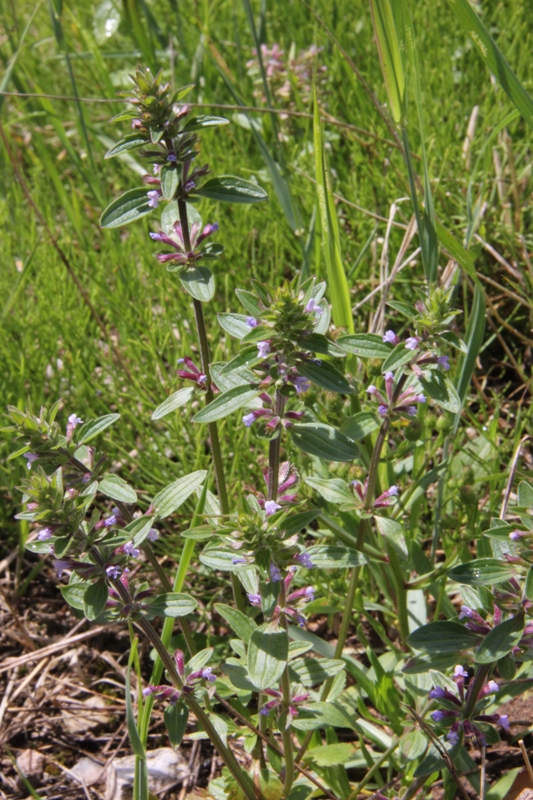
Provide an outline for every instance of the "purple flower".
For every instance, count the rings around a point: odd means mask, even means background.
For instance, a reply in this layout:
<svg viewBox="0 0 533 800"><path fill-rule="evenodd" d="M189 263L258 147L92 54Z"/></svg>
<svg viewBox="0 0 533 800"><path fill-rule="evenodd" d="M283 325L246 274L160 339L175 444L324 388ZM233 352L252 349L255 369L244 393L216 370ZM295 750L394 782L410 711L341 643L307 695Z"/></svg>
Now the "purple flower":
<svg viewBox="0 0 533 800"><path fill-rule="evenodd" d="M310 387L310 383L308 379L303 376L297 376L291 380L296 390L297 394L305 393Z"/></svg>
<svg viewBox="0 0 533 800"><path fill-rule="evenodd" d="M513 541L518 541L523 538L527 535L526 533L518 530L514 530L509 534L509 538Z"/></svg>
<svg viewBox="0 0 533 800"><path fill-rule="evenodd" d="M160 233L154 232L150 232L149 235L152 240L157 241L162 241L162 236Z"/></svg>
<svg viewBox="0 0 533 800"><path fill-rule="evenodd" d="M418 347L419 342L419 338L417 337L409 337L406 341L405 345L407 349L413 351L417 349Z"/></svg>
<svg viewBox="0 0 533 800"><path fill-rule="evenodd" d="M149 198L148 206L154 209L158 207L160 196L160 192L157 190L152 190L147 193L147 197Z"/></svg>
<svg viewBox="0 0 533 800"><path fill-rule="evenodd" d="M270 345L269 341L260 341L257 343L258 351L258 356L261 358L266 358L270 352Z"/></svg>
<svg viewBox="0 0 533 800"><path fill-rule="evenodd" d="M281 507L276 501L272 500L267 500L264 507L266 516L274 515Z"/></svg>
<svg viewBox="0 0 533 800"><path fill-rule="evenodd" d="M509 719L508 715L499 715L499 723L505 730L509 731L510 728Z"/></svg>
<svg viewBox="0 0 533 800"><path fill-rule="evenodd" d="M37 536L37 540L42 541L47 541L52 538L53 532L52 528L48 527L44 527L46 528L43 528L39 531Z"/></svg>
<svg viewBox="0 0 533 800"><path fill-rule="evenodd" d="M385 416L387 413L388 409L386 405L382 404L381 403L378 407L378 412L381 416ZM416 409L415 412L416 414Z"/></svg>
<svg viewBox="0 0 533 800"><path fill-rule="evenodd" d="M201 677L204 679L208 680L210 682L214 682L216 681L216 677L213 673L211 667L206 667L201 670Z"/></svg>
<svg viewBox="0 0 533 800"><path fill-rule="evenodd" d="M255 414L252 412L249 413L243 416L242 420L244 424L246 427L250 427L254 422L256 418Z"/></svg>
<svg viewBox="0 0 533 800"><path fill-rule="evenodd" d="M416 407L411 405L412 406L408 406L407 411L408 415L412 417L416 416L417 411Z"/></svg>
<svg viewBox="0 0 533 800"><path fill-rule="evenodd" d="M139 549L135 548L133 540L124 544L122 548L122 551L133 558L137 558L140 553Z"/></svg>
<svg viewBox="0 0 533 800"><path fill-rule="evenodd" d="M250 316L246 318L246 322L247 324L250 328L254 328L258 326L258 320L254 317Z"/></svg>
<svg viewBox="0 0 533 800"><path fill-rule="evenodd" d="M426 403L427 401L427 399L424 394L417 394L419 395L415 395L414 400L415 402L422 403Z"/></svg>
<svg viewBox="0 0 533 800"><path fill-rule="evenodd" d="M71 414L68 418L68 423L74 428L75 428L77 424L82 424L83 420L80 418L74 413L75 414Z"/></svg>
<svg viewBox="0 0 533 800"><path fill-rule="evenodd" d="M246 564L248 559L240 557L236 557L232 559L232 563L233 565Z"/></svg>
<svg viewBox="0 0 533 800"><path fill-rule="evenodd" d="M378 391L376 386L374 385L370 385L367 389L366 391L371 395L373 395L377 393Z"/></svg>
<svg viewBox="0 0 533 800"><path fill-rule="evenodd" d="M444 719L445 715L444 711L440 710L436 710L431 713L431 717L434 721L438 722Z"/></svg>
<svg viewBox="0 0 533 800"><path fill-rule="evenodd" d="M174 163L177 161L177 156L173 153L169 153L167 156L167 161Z"/></svg>
<svg viewBox="0 0 533 800"><path fill-rule="evenodd" d="M107 576L113 579L117 579L119 575L120 575L122 570L121 569L118 565L111 565L106 568L106 572Z"/></svg>
<svg viewBox="0 0 533 800"><path fill-rule="evenodd" d="M260 607L261 605L261 596L258 594L255 594L251 593L247 595L249 601L253 606Z"/></svg>
<svg viewBox="0 0 533 800"><path fill-rule="evenodd" d="M37 454L29 453L25 453L23 457L27 459L27 469L31 469L32 462L33 463L38 460L39 456Z"/></svg>
<svg viewBox="0 0 533 800"><path fill-rule="evenodd" d="M302 566L308 569L312 568L315 566L310 557L307 553L303 552L295 556L295 560Z"/></svg>
<svg viewBox="0 0 533 800"><path fill-rule="evenodd" d="M399 495L399 490L397 486L394 485L384 492L375 500L373 504L375 508L384 507L388 507L390 504L390 498L395 497Z"/></svg>
<svg viewBox="0 0 533 800"><path fill-rule="evenodd" d="M305 307L305 313L313 313L317 315L315 316L319 316L322 312L321 306L317 304L313 297L311 298Z"/></svg>
<svg viewBox="0 0 533 800"><path fill-rule="evenodd" d="M271 563L270 566L270 577L271 581L280 581L281 579L281 573L278 567L273 563Z"/></svg>
<svg viewBox="0 0 533 800"><path fill-rule="evenodd" d="M450 369L449 358L448 356L439 356L437 359L437 363L441 368L445 370L449 370Z"/></svg>
<svg viewBox="0 0 533 800"><path fill-rule="evenodd" d="M159 532L155 528L151 528L147 535L147 539L152 542L154 542L158 540L159 536Z"/></svg>
<svg viewBox="0 0 533 800"><path fill-rule="evenodd" d="M460 678L467 678L468 676L468 671L461 665L456 665L454 669L454 677L455 679Z"/></svg>
<svg viewBox="0 0 533 800"><path fill-rule="evenodd" d="M383 342L388 343L395 345L400 342L400 338L393 330L387 330L383 336Z"/></svg>
<svg viewBox="0 0 533 800"><path fill-rule="evenodd" d="M66 569L70 569L72 565L70 560L53 560L53 564L57 571L57 577L60 578L62 577L63 573Z"/></svg>
<svg viewBox="0 0 533 800"><path fill-rule="evenodd" d="M196 184L194 180L190 179L192 180L189 180L185 183L184 188L186 192L191 192L196 188Z"/></svg>

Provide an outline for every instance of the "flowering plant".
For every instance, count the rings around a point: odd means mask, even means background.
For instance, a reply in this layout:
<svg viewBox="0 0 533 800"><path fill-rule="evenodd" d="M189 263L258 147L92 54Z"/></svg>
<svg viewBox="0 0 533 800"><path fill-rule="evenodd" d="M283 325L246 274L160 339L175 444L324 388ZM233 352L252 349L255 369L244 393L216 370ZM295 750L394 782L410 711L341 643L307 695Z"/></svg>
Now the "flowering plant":
<svg viewBox="0 0 533 800"><path fill-rule="evenodd" d="M212 493L207 468L180 476L147 502L113 469L95 439L120 418L117 413L84 422L73 412L62 426L56 421L61 404L38 413L10 408L11 430L30 469L22 487L24 508L19 517L36 525L30 551L53 556L65 600L92 621L126 620L132 632L132 660L136 654L135 629L150 641L158 656L134 716L128 691L128 729L138 762L144 762L152 703L163 703L170 742L180 744L191 715L221 756L226 770L209 788L210 796L236 798L323 796L354 799L373 780L384 789L380 766L387 759L395 778L420 790L435 770L449 768L449 754L466 759L471 743L481 748L495 741L509 720L494 707L505 683L511 684L517 671L526 678L533 653L532 488L526 481L519 485L516 506L491 522L482 538L484 557L475 558L451 537L443 562L434 562L439 522L428 502L425 512L437 527L429 548L424 545L422 499L447 468L452 426L459 421L463 402L453 378L454 353L469 352L457 331L451 291L433 287L406 312L411 327L403 333L347 333L332 326L325 282L298 276L275 288L254 280L236 293L245 313L219 313L218 325L238 343L238 352L226 361L212 363L204 307L214 296L215 278L205 262L222 256L222 248L207 241L219 229L216 223L204 225L194 205L200 198L241 203L264 201L266 194L257 184L230 177L208 178L210 166L195 167L199 131L227 120L196 115L182 101L188 89L172 93L160 77L139 68L124 119L131 120L132 131L108 152L108 158L135 148L150 167L142 187L128 191L103 211L102 226L113 229L164 207L151 239L166 249L155 254L191 296L200 356L184 353L175 374L189 383L161 403L152 416L158 421L195 400L194 425L207 425L209 456L216 484ZM182 590L196 546L202 568L230 575L232 593L213 607L232 634L222 661L216 663L213 648L197 649L198 599ZM218 423L236 413L256 442L265 485L232 486L228 450L221 439ZM166 522L191 497L196 508L183 532L177 575L171 580L155 552ZM334 646L307 629L307 619L318 613L338 615ZM461 612L447 595L446 581L465 587ZM170 649L174 620L179 621L187 652ZM158 588L138 575L144 560L159 577ZM147 796L146 772L140 769L135 799ZM352 732L348 750L336 739L341 728ZM472 491L464 484L460 493L462 505L472 505ZM364 764L368 772L355 780L351 771ZM430 741L439 743L440 761L429 748ZM242 745L249 759L237 758L235 749ZM364 659L354 658L354 638Z"/></svg>

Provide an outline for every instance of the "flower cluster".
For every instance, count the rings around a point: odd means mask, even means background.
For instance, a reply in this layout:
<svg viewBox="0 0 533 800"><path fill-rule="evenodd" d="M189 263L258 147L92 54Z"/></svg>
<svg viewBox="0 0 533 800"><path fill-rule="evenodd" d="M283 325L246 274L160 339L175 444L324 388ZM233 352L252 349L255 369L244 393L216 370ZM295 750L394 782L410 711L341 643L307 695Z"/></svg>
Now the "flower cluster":
<svg viewBox="0 0 533 800"><path fill-rule="evenodd" d="M263 392L258 396L263 406L260 408L252 409L242 416L242 421L246 427L250 427L256 422L261 422L261 431L263 435L270 437L276 434L282 428L287 429L304 416L304 411L288 410L283 409L282 414L276 414L274 401L267 392ZM297 394L307 390L310 386L309 381L301 376L294 375L291 383L296 388Z"/></svg>
<svg viewBox="0 0 533 800"><path fill-rule="evenodd" d="M244 488L255 497L259 505L265 512L266 516L270 516L285 506L293 504L297 502L298 498L297 494L287 494L288 490L293 489L298 485L300 478L295 466L288 461L281 463L278 474L278 492L277 501L267 500L264 493L255 489L256 488L245 483ZM268 484L268 469L263 472L264 481Z"/></svg>
<svg viewBox="0 0 533 800"><path fill-rule="evenodd" d="M273 620L277 619L283 614L296 622L300 627L304 627L305 623L305 618L301 612L301 606L302 602L306 603L315 599L314 588L310 586L303 587L288 594L287 593L294 576L296 570L295 566L289 569L286 575L282 580L280 571L273 565L271 565L271 579L277 581L283 580L285 601L282 606L278 604L275 607L272 616ZM249 593L247 597L252 606L261 607L262 603L262 598L260 594L256 593Z"/></svg>
<svg viewBox="0 0 533 800"><path fill-rule="evenodd" d="M286 728L290 726L291 719L295 718L299 712L297 706L304 704L309 700L310 694L306 692L299 686L296 687L292 686L291 691L290 701L287 708L288 714L286 722ZM260 710L260 714L265 716L278 707L280 710L283 706L283 696L280 691L273 689L266 689L263 693L274 699L267 702Z"/></svg>
<svg viewBox="0 0 533 800"><path fill-rule="evenodd" d="M390 506L393 501L393 499L399 495L399 490L396 485L392 485L391 487L379 495L372 503L372 509L386 508ZM365 480L364 484L358 480L352 480L351 485L354 490L357 499L359 500L358 507L362 509L366 502L368 480Z"/></svg>
<svg viewBox="0 0 533 800"><path fill-rule="evenodd" d="M171 252L156 253L156 257L160 263L166 263L168 271L177 271L186 266L193 266L198 260L208 258L214 253L218 254L221 248L214 246L202 246L206 239L218 230L218 223L208 224L202 227L196 222L191 225L188 242L186 242L183 233L181 222L177 221L173 225L174 235L170 236L161 230L156 233L149 233L152 240L162 243L172 248Z"/></svg>
<svg viewBox="0 0 533 800"><path fill-rule="evenodd" d="M473 738L479 746L485 744L485 735L478 723L500 724L504 729L509 730L509 721L507 715L493 714L483 714L484 707L491 702L489 696L499 691L499 685L492 679L479 690L472 716L467 719L464 715L464 710L474 683L470 680L468 671L461 665L456 665L454 672L454 679L457 689L457 694L438 686L433 689L429 695L430 699L436 700L443 708L435 710L431 714L432 720L449 729L445 737L453 744L459 743L462 734L466 737Z"/></svg>
<svg viewBox="0 0 533 800"><path fill-rule="evenodd" d="M366 390L371 397L378 403L378 413L383 417L387 416L393 413L405 413L411 416L415 416L417 412L416 404L425 403L427 398L422 393L418 393L412 386L399 393L396 397L394 382L394 374L389 371L384 374L386 398L385 399L375 385L370 385Z"/></svg>
<svg viewBox="0 0 533 800"><path fill-rule="evenodd" d="M210 667L203 667L199 669L193 670L189 665L185 665L184 654L182 650L175 650L174 659L177 671L183 683L180 689L174 687L163 685L149 685L143 689L143 697L151 696L168 701L171 705L175 705L184 695L191 695L199 684L205 680L212 683L216 681L216 676Z"/></svg>

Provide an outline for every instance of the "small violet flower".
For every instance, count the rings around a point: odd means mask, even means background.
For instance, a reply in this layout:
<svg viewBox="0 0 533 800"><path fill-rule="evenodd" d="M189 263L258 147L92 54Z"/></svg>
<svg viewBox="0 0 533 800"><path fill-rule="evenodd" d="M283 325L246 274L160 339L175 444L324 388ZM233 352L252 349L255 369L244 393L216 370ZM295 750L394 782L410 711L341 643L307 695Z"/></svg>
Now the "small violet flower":
<svg viewBox="0 0 533 800"><path fill-rule="evenodd" d="M388 343L395 345L401 341L400 337L392 330L387 330L383 336L383 342Z"/></svg>
<svg viewBox="0 0 533 800"><path fill-rule="evenodd" d="M313 297L311 298L305 307L305 313L313 313L317 316L320 316L322 312L321 306L317 304Z"/></svg>
<svg viewBox="0 0 533 800"><path fill-rule="evenodd" d="M106 572L107 576L113 579L117 579L121 573L122 572L121 568L117 565L111 565L106 568Z"/></svg>
<svg viewBox="0 0 533 800"><path fill-rule="evenodd" d="M407 349L413 351L417 349L420 341L418 337L409 337L406 341L405 345Z"/></svg>
<svg viewBox="0 0 533 800"><path fill-rule="evenodd" d="M156 528L151 528L148 533L147 535L147 539L152 542L158 541L159 537L159 533Z"/></svg>
<svg viewBox="0 0 533 800"><path fill-rule="evenodd" d="M259 607L261 606L261 596L258 594L255 594L251 593L247 595L248 599L252 606Z"/></svg>
<svg viewBox="0 0 533 800"><path fill-rule="evenodd" d="M439 356L437 359L437 363L440 367L446 371L450 369L449 358L448 356Z"/></svg>
<svg viewBox="0 0 533 800"><path fill-rule="evenodd" d="M270 577L271 581L280 581L281 579L281 573L278 567L273 563L271 563L270 568Z"/></svg>
<svg viewBox="0 0 533 800"><path fill-rule="evenodd" d="M281 509L281 505L279 505L276 501L272 500L267 500L265 503L264 508L266 516L270 516L274 514Z"/></svg>
<svg viewBox="0 0 533 800"><path fill-rule="evenodd" d="M139 556L140 552L138 548L135 548L133 540L126 543L122 546L122 550L124 554L128 555L133 558L137 558Z"/></svg>
<svg viewBox="0 0 533 800"><path fill-rule="evenodd" d="M23 457L27 459L27 469L31 469L32 464L40 458L37 454L29 453L25 453Z"/></svg>
<svg viewBox="0 0 533 800"><path fill-rule="evenodd" d="M295 556L295 560L302 566L308 569L310 569L315 566L310 557L307 553L303 552Z"/></svg>
<svg viewBox="0 0 533 800"><path fill-rule="evenodd" d="M260 341L257 343L258 351L258 356L261 358L266 358L270 352L270 345L269 341Z"/></svg>
<svg viewBox="0 0 533 800"><path fill-rule="evenodd" d="M158 190L151 190L146 194L149 199L148 204L149 207L154 209L158 207L159 201L161 194Z"/></svg>
<svg viewBox="0 0 533 800"><path fill-rule="evenodd" d="M256 328L259 324L257 319L251 316L250 316L246 318L246 324L251 328Z"/></svg>
<svg viewBox="0 0 533 800"><path fill-rule="evenodd" d="M53 530L49 527L46 527L41 529L38 533L37 538L38 541L47 541L51 539L53 534Z"/></svg>

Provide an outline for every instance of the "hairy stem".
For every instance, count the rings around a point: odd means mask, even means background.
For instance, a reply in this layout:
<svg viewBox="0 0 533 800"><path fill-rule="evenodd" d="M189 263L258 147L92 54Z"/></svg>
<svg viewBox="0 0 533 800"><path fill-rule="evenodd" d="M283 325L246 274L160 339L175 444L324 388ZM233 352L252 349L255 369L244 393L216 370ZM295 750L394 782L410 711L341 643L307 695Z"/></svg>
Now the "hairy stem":
<svg viewBox="0 0 533 800"><path fill-rule="evenodd" d="M283 791L283 796L287 798L293 785L295 772L294 767L294 754L290 723L291 719L290 712L291 699L290 680L288 663L286 663L281 678L281 684L283 699L283 708L286 716L285 727L283 733L283 745L285 765L285 775ZM280 605L282 609L286 606L286 594L285 583L282 579L280 594ZM286 616L282 614L282 623L288 637L288 626Z"/></svg>
<svg viewBox="0 0 533 800"><path fill-rule="evenodd" d="M275 438L271 439L269 445L268 487L268 499L276 501L278 493L279 472L281 445L281 429ZM285 403L285 399L282 395L279 389L276 389L275 400L275 409L274 413L276 417L281 417Z"/></svg>
<svg viewBox="0 0 533 800"><path fill-rule="evenodd" d="M209 438L213 460L218 496L222 515L229 515L229 505L227 488L217 423L213 422L208 424ZM210 370L210 354L202 303L193 297L193 306L200 353L201 366L202 372L206 377L206 403L209 404L214 398L211 381ZM191 247L186 202L182 199L178 199L178 207L185 250L190 251ZM236 576L232 574L231 579L233 592L236 605L239 610L244 611L244 601L241 586Z"/></svg>

